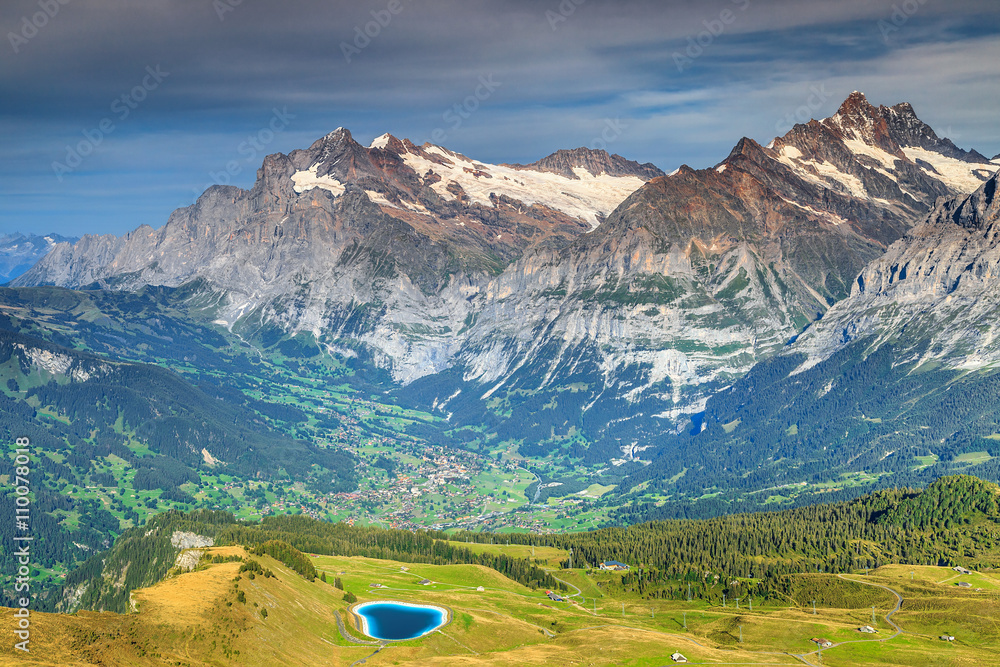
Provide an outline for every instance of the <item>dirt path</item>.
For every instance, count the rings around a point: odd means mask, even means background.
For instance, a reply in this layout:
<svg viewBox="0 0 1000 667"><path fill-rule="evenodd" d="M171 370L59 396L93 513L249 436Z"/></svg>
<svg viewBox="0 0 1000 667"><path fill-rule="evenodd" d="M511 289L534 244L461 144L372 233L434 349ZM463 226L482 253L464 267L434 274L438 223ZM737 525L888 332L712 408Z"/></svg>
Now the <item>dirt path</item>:
<svg viewBox="0 0 1000 667"><path fill-rule="evenodd" d="M896 599L896 604L892 610L888 612L884 618L887 623L896 631L892 636L874 639L867 639L851 640L833 643L831 646L804 654L789 654L805 663L809 665L815 665L807 659L807 656L821 654L823 650L829 650L847 644L878 642L886 642L899 636L904 632L901 627L894 622L891 618L893 614L900 610L903 600L902 596L896 591L884 585L855 579L846 577L838 573L837 577L844 580L864 585L876 587L887 591L893 594Z"/></svg>

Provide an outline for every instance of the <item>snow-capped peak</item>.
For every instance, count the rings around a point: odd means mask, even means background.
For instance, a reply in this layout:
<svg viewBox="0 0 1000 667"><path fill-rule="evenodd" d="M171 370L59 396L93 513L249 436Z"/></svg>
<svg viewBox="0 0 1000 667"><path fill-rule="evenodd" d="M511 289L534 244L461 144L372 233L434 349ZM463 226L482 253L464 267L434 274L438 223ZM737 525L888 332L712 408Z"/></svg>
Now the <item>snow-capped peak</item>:
<svg viewBox="0 0 1000 667"><path fill-rule="evenodd" d="M378 137L373 140L369 147L371 149L385 149L393 138L393 136L388 133L384 133Z"/></svg>

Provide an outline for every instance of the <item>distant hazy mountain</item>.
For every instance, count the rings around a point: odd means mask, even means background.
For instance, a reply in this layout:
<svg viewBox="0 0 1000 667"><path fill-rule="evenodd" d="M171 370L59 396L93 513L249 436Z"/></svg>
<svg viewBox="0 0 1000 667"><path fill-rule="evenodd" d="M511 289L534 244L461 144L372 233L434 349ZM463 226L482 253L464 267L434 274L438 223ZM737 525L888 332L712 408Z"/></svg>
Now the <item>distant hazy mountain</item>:
<svg viewBox="0 0 1000 667"><path fill-rule="evenodd" d="M831 118L800 125L765 146L744 137L725 160L707 170L682 167L671 174L589 148L560 151L531 165L490 165L431 144L420 146L385 134L365 148L341 128L305 149L267 157L251 190L213 186L192 206L177 210L160 230L142 227L124 236L86 237L74 245L61 244L16 284L98 285L128 291L147 284L175 286L197 280L220 295L217 324L252 335L262 324L311 334L336 354L359 355L388 371L417 400L453 416L455 423L490 423L502 436L524 440L522 454L560 446L593 462L635 458L665 430L683 429L689 415L702 409L708 396L777 351L836 302L849 296L859 272L931 210L937 198L972 193L998 168L976 151L964 151L920 121L909 104L878 108L854 92ZM573 429L600 445L581 449Z"/></svg>
<svg viewBox="0 0 1000 667"><path fill-rule="evenodd" d="M5 283L23 274L58 243L75 243L80 239L67 237L56 234L41 236L33 234L26 235L19 233L0 235L0 284Z"/></svg>

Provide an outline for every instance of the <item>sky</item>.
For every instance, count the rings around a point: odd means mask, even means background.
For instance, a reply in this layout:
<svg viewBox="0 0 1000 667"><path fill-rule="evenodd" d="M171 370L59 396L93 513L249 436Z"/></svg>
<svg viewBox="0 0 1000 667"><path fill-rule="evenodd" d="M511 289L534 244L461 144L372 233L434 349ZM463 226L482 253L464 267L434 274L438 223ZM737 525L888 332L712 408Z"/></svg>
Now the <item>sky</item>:
<svg viewBox="0 0 1000 667"><path fill-rule="evenodd" d="M301 149L340 126L348 128L363 145L386 131L419 144L430 140L484 162L532 162L562 148L600 148L671 171L683 163L699 169L717 164L744 135L765 143L797 122L832 115L852 90L863 90L874 105L911 101L919 117L963 148L974 148L990 157L1000 152L1000 3L990 0L534 0L324 0L3 0L0 23L0 233L123 234L145 223L159 229L174 209L189 205L213 182L251 187L265 154Z"/></svg>

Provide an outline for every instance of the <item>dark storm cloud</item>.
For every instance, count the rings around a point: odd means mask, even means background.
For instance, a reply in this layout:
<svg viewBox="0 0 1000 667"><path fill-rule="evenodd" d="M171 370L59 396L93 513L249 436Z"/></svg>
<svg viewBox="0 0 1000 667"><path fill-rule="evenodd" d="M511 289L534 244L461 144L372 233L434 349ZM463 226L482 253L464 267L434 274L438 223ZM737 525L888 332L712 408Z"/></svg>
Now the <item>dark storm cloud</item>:
<svg viewBox="0 0 1000 667"><path fill-rule="evenodd" d="M1000 139L993 120L998 99L998 8L989 2L756 0L629 2L558 0L532 2L383 0L359 2L191 0L8 0L5 4L0 47L0 151L3 200L0 229L25 228L25 218L48 219L58 231L126 230L144 221L158 227L173 207L186 204L230 160L242 159L241 142L267 125L276 108L295 116L266 146L266 152L288 152L343 124L362 141L386 131L422 142L444 129L448 146L487 161L530 161L559 148L592 144L608 120L618 119L625 128L608 149L670 169L683 161L701 167L721 160L741 135L768 141L784 116L801 108L815 85L827 92L815 115L830 115L850 90L864 89L875 103L913 102L919 114L942 131L950 128L960 144L998 152ZM76 169L57 180L51 166L106 119L115 126ZM490 76L500 85L457 129L444 121L444 113L473 94L481 76ZM147 66L169 73L155 88L132 95L148 76ZM59 7L28 39L26 26L44 7ZM262 154L232 177L235 184L249 185Z"/></svg>

